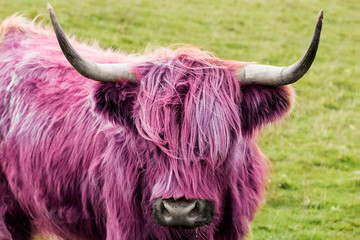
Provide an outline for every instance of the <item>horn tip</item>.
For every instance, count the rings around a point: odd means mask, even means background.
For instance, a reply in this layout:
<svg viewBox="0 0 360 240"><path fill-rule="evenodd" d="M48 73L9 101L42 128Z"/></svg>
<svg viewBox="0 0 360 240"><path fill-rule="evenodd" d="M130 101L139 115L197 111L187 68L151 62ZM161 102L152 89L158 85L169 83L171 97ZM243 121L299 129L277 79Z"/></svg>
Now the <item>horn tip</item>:
<svg viewBox="0 0 360 240"><path fill-rule="evenodd" d="M317 31L320 32L322 27L323 22L323 18L324 12L323 10L320 10L318 17L317 23L316 26Z"/></svg>
<svg viewBox="0 0 360 240"><path fill-rule="evenodd" d="M322 10L320 10L318 18L319 21L322 21L323 19L324 11Z"/></svg>
<svg viewBox="0 0 360 240"><path fill-rule="evenodd" d="M54 12L53 11L53 9L50 3L47 3L47 8L50 13Z"/></svg>

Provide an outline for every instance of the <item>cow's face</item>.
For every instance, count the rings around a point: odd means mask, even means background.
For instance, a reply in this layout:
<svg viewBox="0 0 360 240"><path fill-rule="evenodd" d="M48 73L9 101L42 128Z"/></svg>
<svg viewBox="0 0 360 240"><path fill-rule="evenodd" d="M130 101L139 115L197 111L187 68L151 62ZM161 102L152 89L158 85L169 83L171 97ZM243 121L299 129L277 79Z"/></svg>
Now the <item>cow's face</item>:
<svg viewBox="0 0 360 240"><path fill-rule="evenodd" d="M225 186L227 172L229 171L229 159L230 151L238 140L241 131L239 109L240 98L239 91L240 87L233 73L219 62L213 61L206 61L200 58L202 51L197 54L178 54L161 60L156 64L142 65L140 70L141 80L138 97L136 103L136 116L134 124L137 131L148 143L149 155L146 163L148 184L150 191L150 201L152 205L152 214L156 221L163 226L192 228L206 225L219 218L219 211Z"/></svg>
<svg viewBox="0 0 360 240"><path fill-rule="evenodd" d="M269 87L250 85L241 85L236 78L236 72L244 65L225 62L210 57L199 51L190 54L183 50L179 50L171 55L154 63L146 63L134 67L138 81L134 83L101 84L96 95L97 109L111 120L124 126L142 141L137 144L141 153L140 160L142 172L143 206L149 218L153 217L159 225L177 228L192 228L211 224L207 231L225 221L229 222L235 208L249 221L251 217L246 211L256 206L261 194L265 172L263 159L253 142L253 134L261 125L274 121L282 116L289 110L291 101L291 89L287 87ZM223 220L227 216L228 220Z"/></svg>

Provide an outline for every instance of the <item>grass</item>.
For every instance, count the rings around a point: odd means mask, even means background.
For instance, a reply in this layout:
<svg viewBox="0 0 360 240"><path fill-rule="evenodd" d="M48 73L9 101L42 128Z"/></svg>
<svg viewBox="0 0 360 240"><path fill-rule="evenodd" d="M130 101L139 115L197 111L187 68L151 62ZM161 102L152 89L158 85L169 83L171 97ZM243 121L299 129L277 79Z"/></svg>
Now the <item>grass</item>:
<svg viewBox="0 0 360 240"><path fill-rule="evenodd" d="M165 46L180 42L191 44L216 53L221 58L249 61L275 65L287 65L298 59L306 48L314 28L317 15L321 8L325 13L323 31L319 51L312 68L306 76L294 86L297 91L297 103L290 117L280 126L267 127L259 140L261 147L272 163L272 173L267 189L266 200L258 212L252 224L252 236L248 239L337 239L355 239L360 236L360 60L359 44L360 40L360 6L357 0L322 0L316 1L274 0L270 1L262 0L245 1L227 0L220 1L186 0L134 0L80 1L51 1L63 28L82 39L97 39L101 46L119 49L129 52L142 52L148 44L159 46ZM0 0L0 21L15 12L21 11L31 19L42 13L39 18L49 24L45 0Z"/></svg>

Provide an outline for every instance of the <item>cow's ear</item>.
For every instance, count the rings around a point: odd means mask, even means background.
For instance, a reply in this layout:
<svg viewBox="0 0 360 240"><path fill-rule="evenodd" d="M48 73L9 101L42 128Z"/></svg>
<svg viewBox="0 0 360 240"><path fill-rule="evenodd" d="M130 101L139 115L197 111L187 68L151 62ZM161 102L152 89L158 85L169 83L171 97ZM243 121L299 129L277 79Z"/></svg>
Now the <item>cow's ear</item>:
<svg viewBox="0 0 360 240"><path fill-rule="evenodd" d="M121 82L103 82L99 83L96 90L94 95L95 107L95 111L111 121L129 127L133 128L134 125L132 115L134 104L137 97L138 87L137 83L131 82L119 81Z"/></svg>
<svg viewBox="0 0 360 240"><path fill-rule="evenodd" d="M294 96L294 92L291 86L270 86L248 85L242 85L241 87L242 99L240 104L242 132L244 136L248 136L252 134L263 125L268 123L277 121L283 117L288 113L291 108Z"/></svg>

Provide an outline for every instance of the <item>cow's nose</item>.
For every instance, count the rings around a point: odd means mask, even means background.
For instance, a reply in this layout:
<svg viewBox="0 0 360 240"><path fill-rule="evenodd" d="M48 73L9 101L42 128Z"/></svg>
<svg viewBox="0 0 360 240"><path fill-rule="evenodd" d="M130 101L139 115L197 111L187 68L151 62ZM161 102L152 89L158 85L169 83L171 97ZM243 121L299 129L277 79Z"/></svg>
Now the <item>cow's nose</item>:
<svg viewBox="0 0 360 240"><path fill-rule="evenodd" d="M183 198L179 199L159 199L154 200L153 209L153 216L156 221L161 225L169 227L180 228L193 228L207 225L211 223L213 218L214 212L213 205L210 201L198 199L187 199Z"/></svg>

